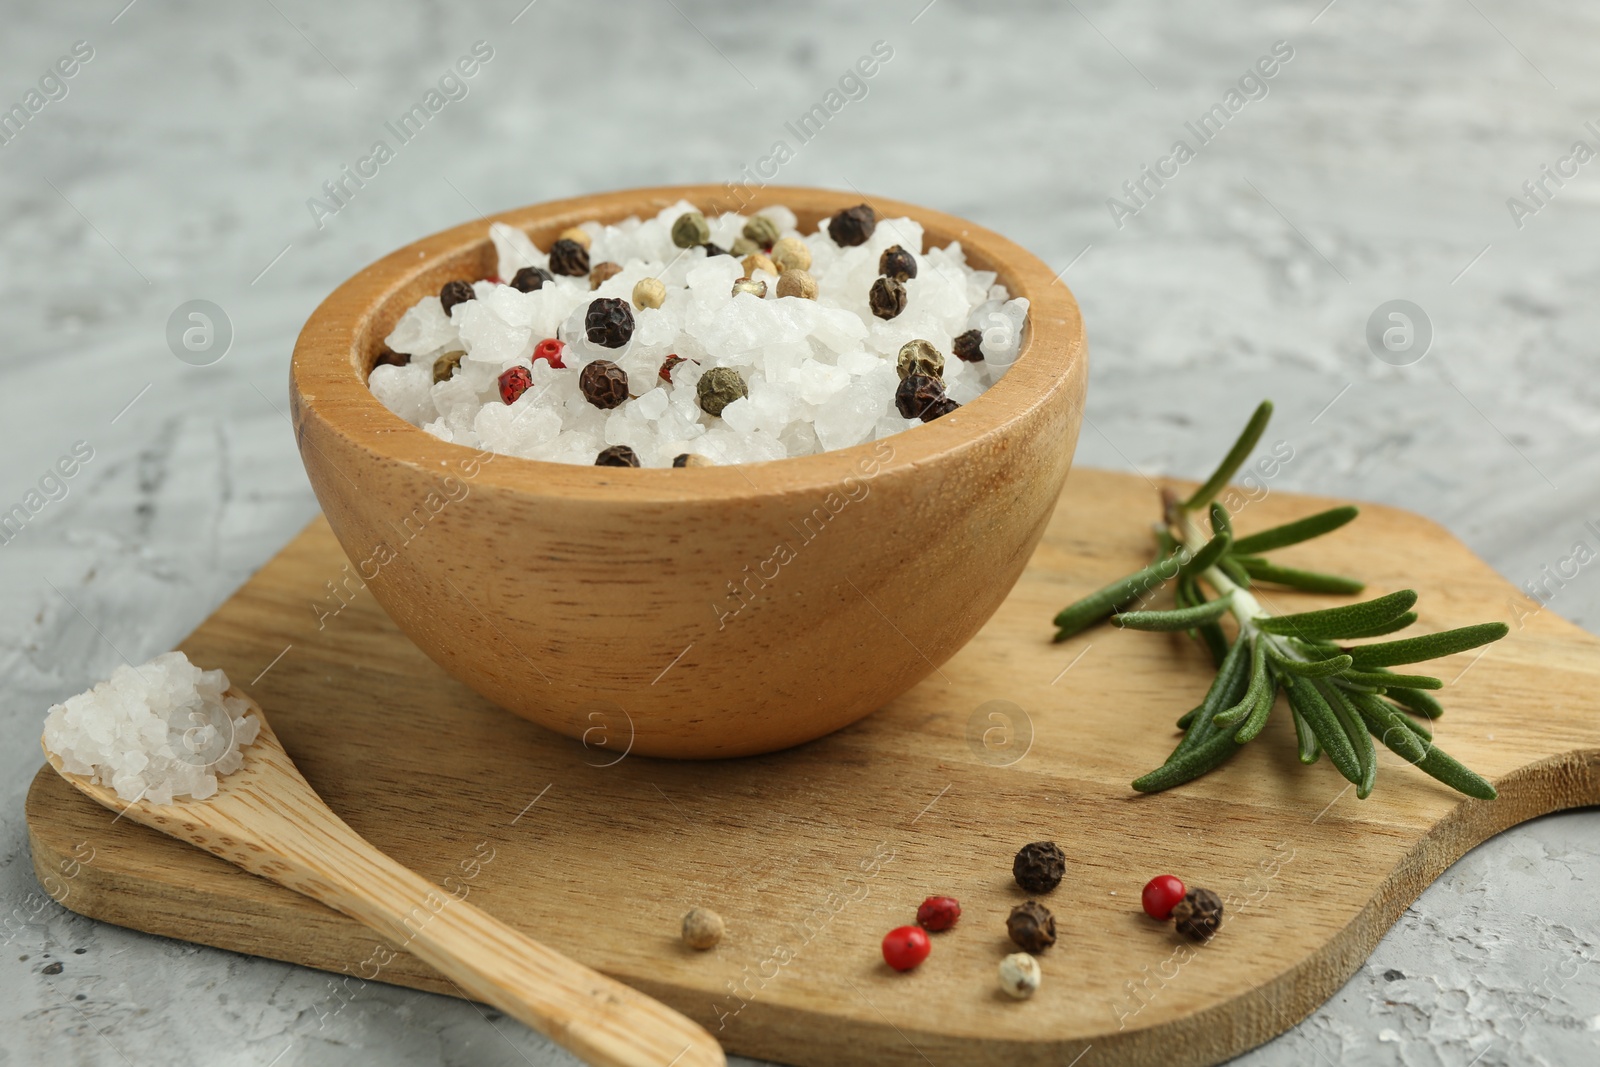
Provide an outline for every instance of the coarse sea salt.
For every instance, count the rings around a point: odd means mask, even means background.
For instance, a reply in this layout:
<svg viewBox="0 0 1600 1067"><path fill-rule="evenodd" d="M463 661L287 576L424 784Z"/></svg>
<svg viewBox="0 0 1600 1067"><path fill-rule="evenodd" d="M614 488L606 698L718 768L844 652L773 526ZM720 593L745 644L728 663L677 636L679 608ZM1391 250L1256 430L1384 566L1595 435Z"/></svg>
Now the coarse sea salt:
<svg viewBox="0 0 1600 1067"><path fill-rule="evenodd" d="M671 224L694 206L681 201L649 219L630 218L614 225L587 223L590 263L615 262L623 269L591 291L589 278L558 276L532 293L484 280L473 283L474 298L445 311L438 296L425 297L404 313L385 343L409 362L375 366L368 379L372 392L390 411L445 441L533 459L591 465L608 446L629 445L645 467L669 467L677 455L691 453L717 464L763 462L842 448L898 433L920 424L896 410L896 354L909 340L925 339L945 355L944 388L949 399L966 405L1004 375L1020 348L1029 301L1011 297L994 272L971 269L958 242L924 251L923 227L910 218L882 218L864 244L840 248L825 231L799 235L794 214L782 206L761 209L785 237L800 237L810 249L819 298L776 297L776 276L757 269L753 277L768 284L767 297L730 293L743 271L740 258L675 247ZM668 291L660 309L631 307L636 327L627 345L613 350L588 341L584 315L596 297L630 301L635 285L647 276L660 279ZM918 275L905 281L906 307L892 320L874 317L867 299L883 252L896 244L916 254ZM631 399L608 411L588 403L577 384L582 366L598 358L613 361L627 373ZM498 278L509 280L523 267L549 268L549 256L520 231L496 222L488 232L498 255ZM749 393L713 417L700 409L695 387L706 370L732 366L745 379ZM708 219L713 243L728 249L739 236L748 216L729 213ZM528 368L533 384L508 406L500 397L498 377L512 367ZM971 330L981 331L983 360L966 363L952 355L952 339ZM549 337L565 342L564 370L530 359L535 344ZM432 367L443 355L465 352L454 375L435 384ZM663 382L659 373L668 355L684 356Z"/></svg>
<svg viewBox="0 0 1600 1067"><path fill-rule="evenodd" d="M217 778L237 770L243 763L241 748L255 741L261 725L247 700L225 694L230 682L222 670L203 671L191 663L182 652L162 653L141 667L119 666L106 681L49 709L42 738L47 750L60 758L62 771L91 777L95 783L113 788L121 800L167 804L182 796L203 800L217 793Z"/></svg>

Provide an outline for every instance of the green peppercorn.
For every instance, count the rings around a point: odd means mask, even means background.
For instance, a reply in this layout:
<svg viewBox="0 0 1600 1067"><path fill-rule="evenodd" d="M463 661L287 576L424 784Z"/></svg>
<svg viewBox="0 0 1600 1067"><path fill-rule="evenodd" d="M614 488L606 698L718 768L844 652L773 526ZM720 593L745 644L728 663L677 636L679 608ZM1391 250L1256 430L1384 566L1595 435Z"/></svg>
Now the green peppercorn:
<svg viewBox="0 0 1600 1067"><path fill-rule="evenodd" d="M901 282L889 277L879 277L874 282L869 292L869 307L876 317L886 320L895 318L905 309L907 297L905 287Z"/></svg>
<svg viewBox="0 0 1600 1067"><path fill-rule="evenodd" d="M564 238L556 241L552 246L549 256L549 269L555 274L574 277L582 277L587 275L591 267L588 253L584 246L573 240Z"/></svg>
<svg viewBox="0 0 1600 1067"><path fill-rule="evenodd" d="M897 373L902 380L913 374L917 374L942 380L945 363L942 354L930 342L920 339L915 339L902 346L898 353L896 363Z"/></svg>
<svg viewBox="0 0 1600 1067"><path fill-rule="evenodd" d="M448 380L453 377L465 355L464 351L457 350L446 353L435 361L432 372L434 384L437 384Z"/></svg>
<svg viewBox="0 0 1600 1067"><path fill-rule="evenodd" d="M705 244L710 240L710 228L705 216L698 212L688 212L676 218L671 228L672 240L677 247L686 249Z"/></svg>
<svg viewBox="0 0 1600 1067"><path fill-rule="evenodd" d="M767 291L767 283L763 280L740 279L732 284L731 295L736 296L743 293L752 295L759 299L765 298Z"/></svg>
<svg viewBox="0 0 1600 1067"><path fill-rule="evenodd" d="M697 382L697 396L701 409L713 416L720 416L728 405L737 400L748 396L748 386L738 371L730 367L714 367L707 371Z"/></svg>
<svg viewBox="0 0 1600 1067"><path fill-rule="evenodd" d="M776 222L767 216L758 214L752 217L747 221L742 230L742 235L754 243L764 248L770 247L779 239L780 231Z"/></svg>
<svg viewBox="0 0 1600 1067"><path fill-rule="evenodd" d="M640 467L640 462L634 450L630 446L618 444L607 448L600 452L595 461L596 466L629 467L634 468Z"/></svg>
<svg viewBox="0 0 1600 1067"><path fill-rule="evenodd" d="M881 254L879 262L879 273L902 282L917 276L918 270L917 262L914 256L900 245L896 244L887 249Z"/></svg>
<svg viewBox="0 0 1600 1067"><path fill-rule="evenodd" d="M743 258L751 254L762 250L762 246L741 235L734 240L730 247L731 254L737 257Z"/></svg>

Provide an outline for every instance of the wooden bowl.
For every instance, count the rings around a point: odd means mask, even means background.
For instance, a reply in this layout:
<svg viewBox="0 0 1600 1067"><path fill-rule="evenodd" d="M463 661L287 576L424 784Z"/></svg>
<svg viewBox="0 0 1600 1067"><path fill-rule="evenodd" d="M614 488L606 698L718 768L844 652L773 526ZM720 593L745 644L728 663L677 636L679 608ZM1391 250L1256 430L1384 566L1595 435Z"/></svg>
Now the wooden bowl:
<svg viewBox="0 0 1600 1067"><path fill-rule="evenodd" d="M678 469L627 469L538 462L444 443L386 410L364 384L387 335L406 308L450 279L489 277L497 265L482 218L434 235L386 256L345 282L312 315L297 341L291 372L292 419L310 482L352 565L329 578L336 596L347 600L365 585L405 634L443 668L494 703L590 746L596 763L636 754L692 758L736 756L782 749L840 729L909 689L965 644L1002 602L1031 556L1067 475L1080 424L1087 374L1085 339L1076 300L1041 261L1009 240L957 218L898 202L877 200L879 217L910 216L923 224L930 247L959 240L973 266L995 270L1012 294L1031 300L1020 357L997 384L959 411L887 439L811 456L758 464ZM494 216L546 247L571 224L653 215L682 197L711 213L787 204L805 230L861 196L807 188L744 189L736 202L727 186L634 189L537 205Z"/></svg>

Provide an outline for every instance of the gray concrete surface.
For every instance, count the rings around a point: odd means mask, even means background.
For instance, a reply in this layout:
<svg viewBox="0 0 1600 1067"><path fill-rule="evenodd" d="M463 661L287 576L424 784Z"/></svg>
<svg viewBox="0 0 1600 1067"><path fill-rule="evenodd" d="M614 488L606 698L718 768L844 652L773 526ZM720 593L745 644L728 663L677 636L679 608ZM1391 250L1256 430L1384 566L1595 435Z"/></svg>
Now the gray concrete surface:
<svg viewBox="0 0 1600 1067"><path fill-rule="evenodd" d="M777 181L869 190L958 213L1013 237L1062 270L1082 302L1094 353L1081 463L1198 475L1259 396L1273 395L1297 454L1275 486L1398 503L1442 521L1519 584L1570 553L1600 513L1596 355L1600 162L1589 162L1516 213L1507 202L1581 140L1600 149L1600 13L1573 5L1475 0L1054 4L721 5L694 0L588 5L556 0L394 6L275 0L236 5L113 0L95 5L6 5L0 44L0 106L18 103L81 40L94 51L0 150L0 288L9 325L0 354L0 511L18 501L80 440L94 458L1 549L0 897L13 910L0 957L0 1064L553 1064L570 1060L521 1028L449 999L381 987L319 1029L325 975L104 927L38 901L21 814L41 712L120 663L170 647L316 513L284 416L286 361L300 323L337 281L394 246L483 212L602 188L736 178L880 39L894 57L778 174ZM1304 1024L1238 1062L1256 1066L1345 1062L1451 1067L1596 1062L1600 1028L1592 887L1600 878L1600 816L1586 810L1538 820L1476 849L1422 896L1347 986ZM478 40L495 52L467 88L340 210L315 221L307 203ZM1294 55L1148 201L1114 213L1106 202L1157 160L1279 40ZM191 298L216 302L233 326L231 352L210 367L180 363L164 340L169 314ZM1423 307L1435 335L1424 359L1375 358L1363 335L1374 308L1401 297ZM1559 591L1549 608L1594 629L1600 591L1587 570Z"/></svg>

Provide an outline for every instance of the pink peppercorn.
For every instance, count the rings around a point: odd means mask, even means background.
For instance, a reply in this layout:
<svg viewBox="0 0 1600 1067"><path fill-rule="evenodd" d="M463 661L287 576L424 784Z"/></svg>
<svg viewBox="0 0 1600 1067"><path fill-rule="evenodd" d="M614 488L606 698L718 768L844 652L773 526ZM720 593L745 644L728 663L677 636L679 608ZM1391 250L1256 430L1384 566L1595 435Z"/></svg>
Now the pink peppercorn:
<svg viewBox="0 0 1600 1067"><path fill-rule="evenodd" d="M544 358L553 369L565 369L562 357L565 347L562 341L552 338L548 338L539 342L535 347L531 359L535 361Z"/></svg>
<svg viewBox="0 0 1600 1067"><path fill-rule="evenodd" d="M520 366L514 366L501 374L498 379L499 391L502 401L508 405L513 403L533 384L530 369Z"/></svg>
<svg viewBox="0 0 1600 1067"><path fill-rule="evenodd" d="M1147 883L1142 892L1142 906L1147 915L1159 921L1165 921L1170 918L1174 907L1184 898L1187 891L1183 881L1172 875L1158 875Z"/></svg>
<svg viewBox="0 0 1600 1067"><path fill-rule="evenodd" d="M960 903L954 898L947 896L929 896L917 909L917 922L925 929L936 932L948 930L957 922L961 913Z"/></svg>
<svg viewBox="0 0 1600 1067"><path fill-rule="evenodd" d="M908 971L915 968L927 958L932 948L927 933L918 926L901 926L890 931L883 939L882 952L886 963L897 971Z"/></svg>

